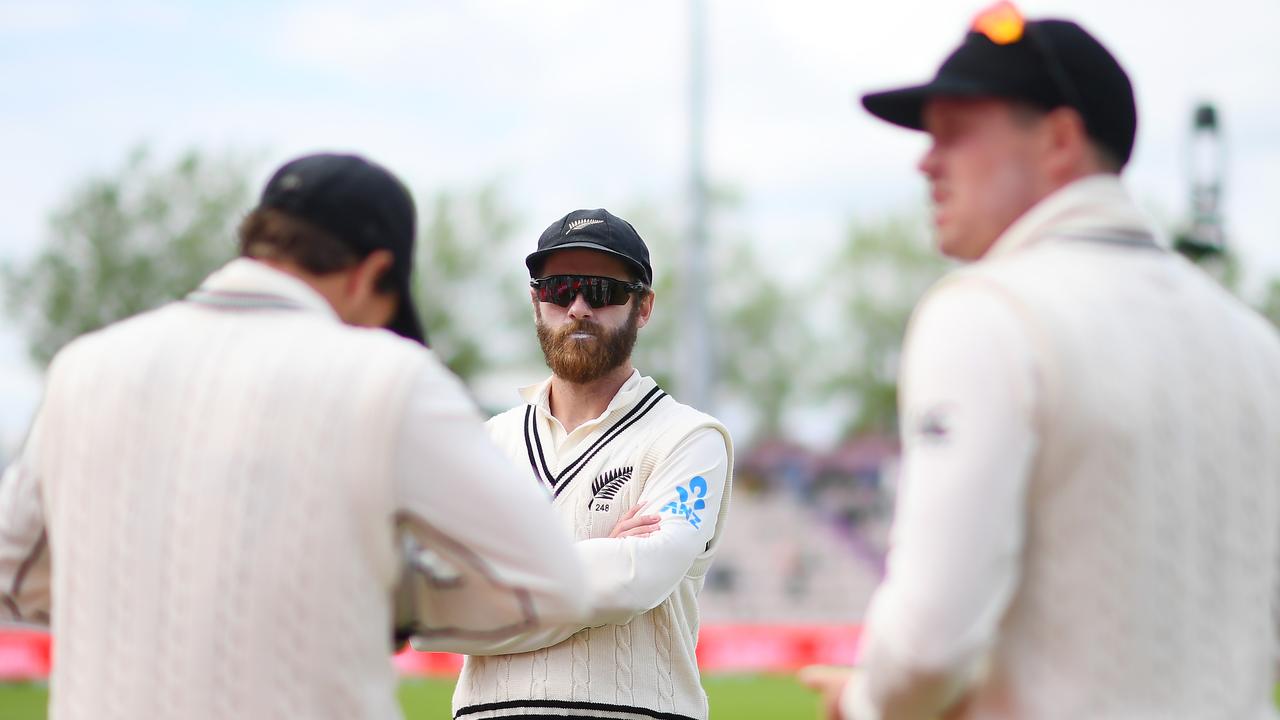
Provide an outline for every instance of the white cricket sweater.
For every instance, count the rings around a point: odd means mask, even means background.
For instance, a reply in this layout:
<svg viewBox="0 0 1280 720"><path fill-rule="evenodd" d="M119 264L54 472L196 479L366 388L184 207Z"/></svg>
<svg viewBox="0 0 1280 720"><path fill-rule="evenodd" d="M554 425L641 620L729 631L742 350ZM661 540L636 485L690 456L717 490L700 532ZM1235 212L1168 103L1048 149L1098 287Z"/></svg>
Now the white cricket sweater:
<svg viewBox="0 0 1280 720"><path fill-rule="evenodd" d="M863 669L844 697L846 720L934 717L1054 720L1267 719L1277 717L1272 698L1280 569L1280 344L1275 329L1187 261L1153 243L1153 234L1115 176L1096 176L1069 185L1030 210L1000 238L985 259L947 276L922 302L911 322L901 372L904 457L887 577L871 604L864 628Z"/></svg>
<svg viewBox="0 0 1280 720"><path fill-rule="evenodd" d="M724 529L732 479L732 445L726 429L713 418L675 401L650 379L634 373L593 428L578 428L559 453L556 440L563 432L546 407L549 381L524 391L528 403L491 419L488 426L499 447L529 470L528 482L541 484L554 498L554 508L578 541L577 549L586 564L594 613L587 621L472 648L454 695L454 716L466 720L527 715L670 720L708 717L695 654L698 629L697 596ZM647 538L608 539L608 535L622 514L638 503L662 517L659 531Z"/></svg>
<svg viewBox="0 0 1280 720"><path fill-rule="evenodd" d="M422 544L465 558L463 581L425 594L420 625L442 638L540 619L580 617L581 574L574 566L545 557L573 548L540 497L492 445L461 385L427 350L384 331L345 326L322 298L300 280L244 258L215 273L193 297L84 336L59 353L49 372L46 394L24 452L0 481L0 618L51 623L55 652L49 714L61 720L245 718L399 718L391 653L391 594L402 570L397 524L418 533Z"/></svg>

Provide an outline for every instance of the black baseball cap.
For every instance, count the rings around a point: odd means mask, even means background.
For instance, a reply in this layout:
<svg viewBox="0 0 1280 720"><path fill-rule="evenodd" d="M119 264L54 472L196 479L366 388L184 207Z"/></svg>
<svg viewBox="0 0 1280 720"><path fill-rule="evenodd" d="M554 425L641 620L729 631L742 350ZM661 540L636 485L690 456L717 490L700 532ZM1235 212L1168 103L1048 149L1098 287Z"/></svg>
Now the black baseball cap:
<svg viewBox="0 0 1280 720"><path fill-rule="evenodd" d="M1068 105L1080 113L1090 137L1113 155L1122 167L1130 158L1136 133L1137 111L1130 79L1116 59L1098 40L1074 22L1056 19L1024 20L1011 3L1001 2L979 15L960 46L946 58L931 81L914 86L869 93L862 97L862 105L872 114L891 123L911 129L923 130L923 104L932 97L992 97L1023 101L1047 110Z"/></svg>
<svg viewBox="0 0 1280 720"><path fill-rule="evenodd" d="M261 208L275 209L311 223L335 235L363 257L380 248L390 251L394 259L390 269L399 297L398 308L387 328L399 335L426 345L426 338L411 294L411 278L416 230L416 211L411 195L403 184L387 169L357 155L323 153L299 157L280 167L266 184L259 202Z"/></svg>
<svg viewBox="0 0 1280 720"><path fill-rule="evenodd" d="M580 209L569 213L549 226L539 238L537 250L525 258L531 277L537 277L547 256L556 251L571 248L586 248L610 254L624 261L636 271L639 279L646 285L652 285L652 270L647 246L630 223L602 209Z"/></svg>

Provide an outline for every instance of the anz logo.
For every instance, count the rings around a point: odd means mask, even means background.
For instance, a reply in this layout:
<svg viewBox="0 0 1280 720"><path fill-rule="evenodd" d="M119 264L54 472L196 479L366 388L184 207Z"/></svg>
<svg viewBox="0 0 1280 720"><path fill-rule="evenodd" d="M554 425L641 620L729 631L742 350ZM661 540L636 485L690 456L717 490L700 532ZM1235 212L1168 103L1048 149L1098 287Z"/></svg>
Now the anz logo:
<svg viewBox="0 0 1280 720"><path fill-rule="evenodd" d="M588 507L595 511L607 512L610 508L611 502L622 488L631 478L634 467L628 466L609 471L602 474L592 482L592 496L588 502Z"/></svg>
<svg viewBox="0 0 1280 720"><path fill-rule="evenodd" d="M708 492L708 482L701 476L695 476L689 480L687 487L677 487L677 501L668 502L661 511L686 518L695 529L700 527L702 520L697 511L706 509L705 498Z"/></svg>

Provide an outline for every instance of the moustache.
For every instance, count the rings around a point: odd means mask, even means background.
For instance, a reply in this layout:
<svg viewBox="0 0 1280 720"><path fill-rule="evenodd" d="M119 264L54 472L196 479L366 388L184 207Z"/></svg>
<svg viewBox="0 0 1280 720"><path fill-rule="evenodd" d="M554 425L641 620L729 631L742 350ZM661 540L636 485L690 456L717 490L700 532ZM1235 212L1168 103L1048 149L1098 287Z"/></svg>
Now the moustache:
<svg viewBox="0 0 1280 720"><path fill-rule="evenodd" d="M556 331L556 335L558 339L564 339L574 334L585 334L597 339L604 337L605 333L603 326L591 320L578 320L569 325L563 327Z"/></svg>

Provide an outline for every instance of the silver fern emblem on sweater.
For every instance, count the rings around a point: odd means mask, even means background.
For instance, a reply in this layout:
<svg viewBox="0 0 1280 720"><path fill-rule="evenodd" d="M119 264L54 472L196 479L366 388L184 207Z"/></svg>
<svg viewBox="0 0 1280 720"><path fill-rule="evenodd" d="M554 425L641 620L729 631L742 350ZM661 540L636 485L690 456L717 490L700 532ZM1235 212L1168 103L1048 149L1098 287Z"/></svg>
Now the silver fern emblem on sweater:
<svg viewBox="0 0 1280 720"><path fill-rule="evenodd" d="M592 495L587 506L595 510L606 511L610 508L609 502L615 498L622 487L628 482L632 475L633 467L627 466L606 472L597 477L592 483Z"/></svg>

